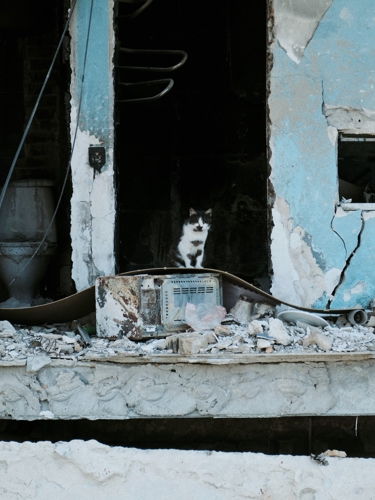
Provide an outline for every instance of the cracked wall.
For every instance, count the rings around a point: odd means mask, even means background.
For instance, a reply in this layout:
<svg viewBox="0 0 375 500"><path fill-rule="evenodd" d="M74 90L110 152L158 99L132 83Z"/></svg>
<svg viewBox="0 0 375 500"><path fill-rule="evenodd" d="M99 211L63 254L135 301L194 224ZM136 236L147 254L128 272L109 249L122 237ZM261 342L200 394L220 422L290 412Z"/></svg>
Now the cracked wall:
<svg viewBox="0 0 375 500"><path fill-rule="evenodd" d="M274 0L274 27L269 47L273 62L269 72L269 114L270 180L275 193L272 209L271 257L273 272L272 293L287 301L306 306L321 307L353 307L360 305L367 307L375 296L375 271L371 263L375 240L373 228L375 213L369 210L370 206L347 211L339 206L338 191L337 156L338 133L343 131L358 134L375 134L375 106L373 97L375 78L375 12L371 0L365 0L359 4L354 0L316 0L308 5L301 0L286 3Z"/></svg>
<svg viewBox="0 0 375 500"><path fill-rule="evenodd" d="M72 69L71 90L71 141L74 146L71 165L73 191L71 201L72 274L72 278L78 291L94 284L96 276L115 274L114 245L115 219L115 197L113 149L114 135L113 114L114 110L113 67L114 34L112 26L113 0L100 0L94 3L90 12L90 2L78 2L72 19L71 30L71 65ZM99 174L88 164L88 148L92 145L104 146L106 151L106 163Z"/></svg>

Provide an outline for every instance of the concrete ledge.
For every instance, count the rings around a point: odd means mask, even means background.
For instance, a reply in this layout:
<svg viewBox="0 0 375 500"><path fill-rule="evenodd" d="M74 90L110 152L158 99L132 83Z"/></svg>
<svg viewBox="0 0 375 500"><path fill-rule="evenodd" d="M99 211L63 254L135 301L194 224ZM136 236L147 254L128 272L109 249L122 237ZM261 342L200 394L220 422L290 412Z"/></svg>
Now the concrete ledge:
<svg viewBox="0 0 375 500"><path fill-rule="evenodd" d="M171 450L143 450L132 448L109 447L94 441L87 442L75 440L70 442L0 443L0 487L1 499L40 499L55 498L61 500L70 498L104 500L132 500L136 499L191 500L249 500L282 499L288 500L331 499L369 500L374 498L374 459L348 458L328 458L329 466L321 466L306 456L268 455L249 453L233 453Z"/></svg>
<svg viewBox="0 0 375 500"><path fill-rule="evenodd" d="M290 416L342 416L375 415L375 362L373 354L320 354L280 356L240 356L208 359L201 354L187 359L176 355L164 356L159 359L143 357L118 359L114 362L54 360L20 366L0 366L1 387L0 394L0 418L21 420L54 419L118 419L160 417L170 418L191 417L248 418Z"/></svg>

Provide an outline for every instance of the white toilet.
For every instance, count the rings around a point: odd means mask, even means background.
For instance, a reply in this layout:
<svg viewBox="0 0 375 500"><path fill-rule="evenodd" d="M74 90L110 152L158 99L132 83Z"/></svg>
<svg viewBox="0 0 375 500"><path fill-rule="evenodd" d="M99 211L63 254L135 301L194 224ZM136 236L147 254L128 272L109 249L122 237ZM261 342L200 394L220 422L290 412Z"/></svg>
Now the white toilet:
<svg viewBox="0 0 375 500"><path fill-rule="evenodd" d="M46 238L40 249L30 262L30 258L34 253L42 240L51 221L55 207L53 196L53 182L45 179L30 179L10 182L0 209L0 278L8 291L11 299L15 299L24 305L29 305L37 292L39 283L44 276L51 259L57 252L57 233L55 221L53 222Z"/></svg>

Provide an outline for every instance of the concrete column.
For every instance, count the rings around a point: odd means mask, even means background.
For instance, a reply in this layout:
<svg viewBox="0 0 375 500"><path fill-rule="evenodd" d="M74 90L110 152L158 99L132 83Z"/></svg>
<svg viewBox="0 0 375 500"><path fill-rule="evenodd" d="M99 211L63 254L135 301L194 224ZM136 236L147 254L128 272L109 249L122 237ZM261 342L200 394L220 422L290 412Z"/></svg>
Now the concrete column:
<svg viewBox="0 0 375 500"><path fill-rule="evenodd" d="M71 87L71 139L74 149L72 159L72 176L73 192L71 202L72 276L78 291L94 284L96 276L113 274L115 269L114 247L115 211L116 206L114 172L114 124L113 120L114 112L113 60L114 44L113 15L113 0L104 0L86 1L78 0L71 22L71 66L72 70ZM100 172L95 171L89 164L88 157L89 146L101 146L105 148L106 161Z"/></svg>

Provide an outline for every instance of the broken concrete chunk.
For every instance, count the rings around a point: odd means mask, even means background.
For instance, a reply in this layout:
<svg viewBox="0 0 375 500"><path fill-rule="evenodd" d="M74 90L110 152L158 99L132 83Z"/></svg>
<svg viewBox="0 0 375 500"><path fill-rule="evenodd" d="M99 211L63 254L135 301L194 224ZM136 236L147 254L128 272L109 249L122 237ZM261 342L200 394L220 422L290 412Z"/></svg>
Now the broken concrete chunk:
<svg viewBox="0 0 375 500"><path fill-rule="evenodd" d="M215 346L217 349L222 350L226 349L233 344L233 339L228 338L218 343Z"/></svg>
<svg viewBox="0 0 375 500"><path fill-rule="evenodd" d="M309 328L310 333L316 333L321 334L322 332L322 328L308 324L308 323L301 321L297 321L296 323L297 327L303 328L304 331L308 331Z"/></svg>
<svg viewBox="0 0 375 500"><path fill-rule="evenodd" d="M342 451L334 450L336 449L332 450L328 449L322 454L325 456L334 457L338 457L343 458L347 457L347 456L346 452Z"/></svg>
<svg viewBox="0 0 375 500"><path fill-rule="evenodd" d="M247 323L251 320L251 316L253 308L254 300L244 295L240 295L240 298L230 311L234 318L238 323L243 324Z"/></svg>
<svg viewBox="0 0 375 500"><path fill-rule="evenodd" d="M293 339L288 333L282 321L278 319L270 318L269 323L269 335L274 339L276 343L286 346L292 343Z"/></svg>
<svg viewBox="0 0 375 500"><path fill-rule="evenodd" d="M258 320L253 320L249 325L248 330L250 335L255 336L263 333L263 329L262 322Z"/></svg>
<svg viewBox="0 0 375 500"><path fill-rule="evenodd" d="M199 353L201 349L203 349L207 347L209 343L212 343L213 338L215 343L217 341L211 331L205 334L195 333L184 333L172 335L166 338L166 349L171 349L174 353L185 354L195 354Z"/></svg>
<svg viewBox="0 0 375 500"><path fill-rule="evenodd" d="M315 344L322 350L326 351L331 350L333 343L333 339L332 339L321 333L311 333L308 337L303 340L303 346L306 347L310 346L311 344Z"/></svg>
<svg viewBox="0 0 375 500"><path fill-rule="evenodd" d="M274 350L274 349L272 345L268 347L265 349L265 352L268 354L273 352Z"/></svg>
<svg viewBox="0 0 375 500"><path fill-rule="evenodd" d="M10 322L6 320L2 321L0 321L0 338L2 338L13 337L13 336L16 332L16 330Z"/></svg>
<svg viewBox="0 0 375 500"><path fill-rule="evenodd" d="M147 352L151 352L156 349L158 350L162 350L166 349L166 339L158 339L160 340L155 340L146 344L141 345L141 350Z"/></svg>
<svg viewBox="0 0 375 500"><path fill-rule="evenodd" d="M232 335L232 331L231 330L228 326L222 325L217 325L215 328L214 333L218 336L228 336Z"/></svg>
<svg viewBox="0 0 375 500"><path fill-rule="evenodd" d="M153 345L155 349L160 350L165 350L166 348L166 339L159 339L154 341L153 340L152 345Z"/></svg>
<svg viewBox="0 0 375 500"><path fill-rule="evenodd" d="M267 340L263 339L258 339L257 341L257 345L258 349L266 349L270 347L271 347L271 342Z"/></svg>
<svg viewBox="0 0 375 500"><path fill-rule="evenodd" d="M215 332L212 332L208 331L203 334L203 338L204 338L206 342L207 340L207 344L213 344L217 343L218 340L214 333Z"/></svg>
<svg viewBox="0 0 375 500"><path fill-rule="evenodd" d="M42 355L38 356L28 356L27 358L26 371L29 372L36 372L38 371L45 366L51 363L52 361L50 357L46 355Z"/></svg>

